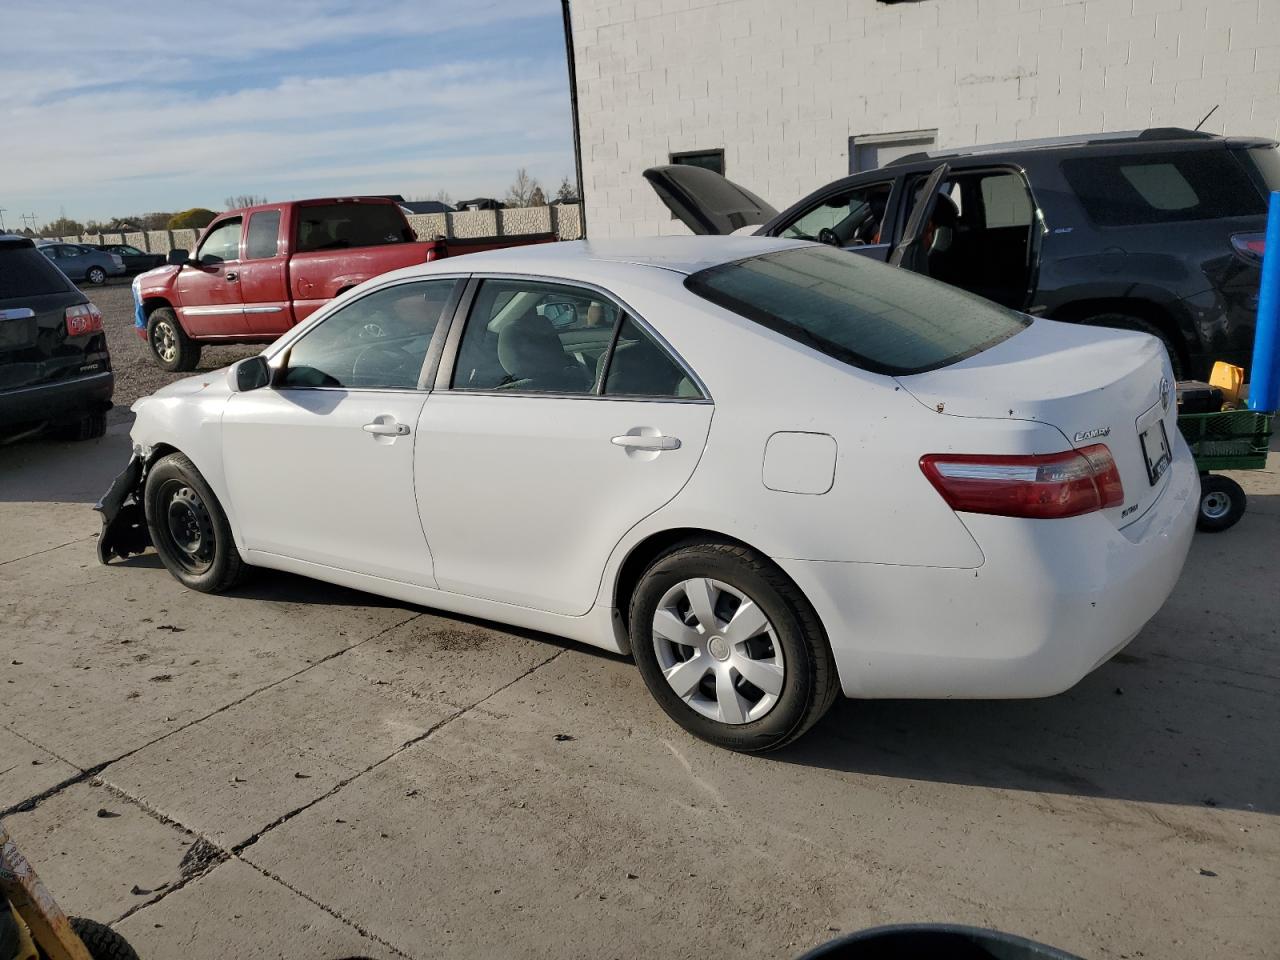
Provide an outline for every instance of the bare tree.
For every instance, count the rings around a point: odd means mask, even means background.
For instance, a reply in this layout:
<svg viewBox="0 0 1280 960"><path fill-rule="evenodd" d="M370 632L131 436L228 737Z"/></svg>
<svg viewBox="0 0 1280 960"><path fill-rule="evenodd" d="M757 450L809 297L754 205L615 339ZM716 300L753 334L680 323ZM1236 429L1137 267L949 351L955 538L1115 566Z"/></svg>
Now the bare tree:
<svg viewBox="0 0 1280 960"><path fill-rule="evenodd" d="M508 189L506 197L507 206L520 207L527 207L533 205L534 192L543 197L541 202L545 204L545 198L542 193L541 187L537 179L529 176L526 168L520 167L517 172L516 178Z"/></svg>
<svg viewBox="0 0 1280 960"><path fill-rule="evenodd" d="M532 207L543 206L547 206L547 201L544 193L540 185L535 185L530 196L528 206Z"/></svg>
<svg viewBox="0 0 1280 960"><path fill-rule="evenodd" d="M225 209L235 209L254 206L264 204L270 202L265 195L243 194L229 196L224 199Z"/></svg>

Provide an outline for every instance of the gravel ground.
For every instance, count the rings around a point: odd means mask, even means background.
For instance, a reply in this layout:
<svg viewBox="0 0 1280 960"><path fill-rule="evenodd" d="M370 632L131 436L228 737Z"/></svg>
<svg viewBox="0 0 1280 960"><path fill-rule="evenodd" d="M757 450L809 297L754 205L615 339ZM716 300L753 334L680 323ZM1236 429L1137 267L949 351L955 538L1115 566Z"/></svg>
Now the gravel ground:
<svg viewBox="0 0 1280 960"><path fill-rule="evenodd" d="M159 368L143 341L135 334L133 313L134 309L129 279L111 281L103 287L86 287L85 292L102 312L113 367L116 377L113 401L118 412L126 412L135 399L150 393L170 382L192 375L188 373L170 373ZM205 345L198 371L217 369L261 351L261 345L210 346Z"/></svg>

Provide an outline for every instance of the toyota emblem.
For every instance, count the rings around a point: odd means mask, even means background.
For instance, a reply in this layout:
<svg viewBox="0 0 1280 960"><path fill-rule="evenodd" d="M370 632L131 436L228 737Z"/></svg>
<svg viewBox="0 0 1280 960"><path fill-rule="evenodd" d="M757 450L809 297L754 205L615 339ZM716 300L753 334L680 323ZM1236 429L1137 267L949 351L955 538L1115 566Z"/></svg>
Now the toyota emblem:
<svg viewBox="0 0 1280 960"><path fill-rule="evenodd" d="M1168 378L1162 377L1159 388L1160 392L1160 400L1162 405L1162 409L1167 412L1169 408L1171 400L1171 386Z"/></svg>

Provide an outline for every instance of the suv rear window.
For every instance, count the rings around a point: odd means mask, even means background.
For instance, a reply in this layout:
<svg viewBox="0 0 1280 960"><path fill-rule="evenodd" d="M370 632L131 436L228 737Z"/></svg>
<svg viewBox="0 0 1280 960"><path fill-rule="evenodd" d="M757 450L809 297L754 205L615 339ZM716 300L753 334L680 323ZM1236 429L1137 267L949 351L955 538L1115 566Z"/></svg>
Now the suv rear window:
<svg viewBox="0 0 1280 960"><path fill-rule="evenodd" d="M1062 171L1081 202L1091 222L1101 226L1148 224L1264 214L1264 203L1245 170L1227 150L1116 155L1063 160Z"/></svg>
<svg viewBox="0 0 1280 960"><path fill-rule="evenodd" d="M413 240L413 235L395 204L351 203L302 206L298 208L298 241L296 249L300 252L336 249L407 242Z"/></svg>
<svg viewBox="0 0 1280 960"><path fill-rule="evenodd" d="M37 248L0 241L0 301L17 298L67 292L73 289L69 281Z"/></svg>
<svg viewBox="0 0 1280 960"><path fill-rule="evenodd" d="M892 375L909 375L943 367L978 353L1018 333L1031 322L1028 318L975 296L905 270L890 268L859 256L808 245L717 266L690 275L684 283L693 293L832 357L862 369Z"/></svg>

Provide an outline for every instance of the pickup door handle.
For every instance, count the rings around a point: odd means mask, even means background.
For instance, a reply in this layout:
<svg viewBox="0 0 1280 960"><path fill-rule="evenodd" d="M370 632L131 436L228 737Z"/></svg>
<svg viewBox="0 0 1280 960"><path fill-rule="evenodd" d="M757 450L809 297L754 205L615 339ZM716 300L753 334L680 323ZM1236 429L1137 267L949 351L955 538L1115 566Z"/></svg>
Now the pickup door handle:
<svg viewBox="0 0 1280 960"><path fill-rule="evenodd" d="M378 436L404 436L410 434L410 427L406 424L395 422L379 422L375 421L363 425L362 429L366 432Z"/></svg>
<svg viewBox="0 0 1280 960"><path fill-rule="evenodd" d="M681 448L681 442L678 438L670 436L652 436L627 434L613 437L611 443L629 449L653 451L675 450Z"/></svg>
<svg viewBox="0 0 1280 960"><path fill-rule="evenodd" d="M225 279L229 282L235 282L238 278L238 273L234 271L228 271L225 275Z"/></svg>

